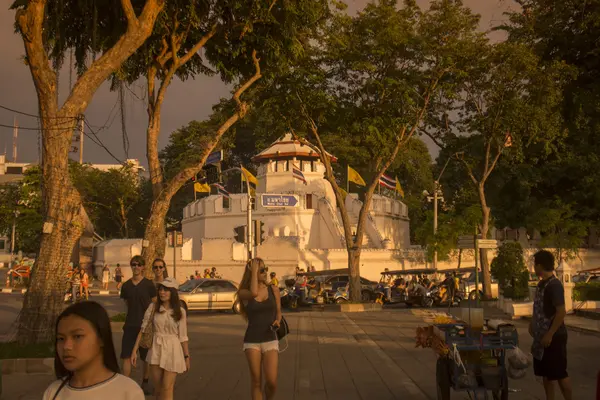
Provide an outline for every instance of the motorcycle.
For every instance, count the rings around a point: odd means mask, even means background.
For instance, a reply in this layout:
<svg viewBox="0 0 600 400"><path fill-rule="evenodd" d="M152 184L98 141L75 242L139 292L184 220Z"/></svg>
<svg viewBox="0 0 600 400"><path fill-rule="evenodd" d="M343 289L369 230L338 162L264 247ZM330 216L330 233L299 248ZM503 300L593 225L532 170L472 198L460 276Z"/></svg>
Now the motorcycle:
<svg viewBox="0 0 600 400"><path fill-rule="evenodd" d="M286 287L281 289L280 288L281 307L290 309L294 310L298 308L298 304L299 296L295 292L293 287L291 288Z"/></svg>

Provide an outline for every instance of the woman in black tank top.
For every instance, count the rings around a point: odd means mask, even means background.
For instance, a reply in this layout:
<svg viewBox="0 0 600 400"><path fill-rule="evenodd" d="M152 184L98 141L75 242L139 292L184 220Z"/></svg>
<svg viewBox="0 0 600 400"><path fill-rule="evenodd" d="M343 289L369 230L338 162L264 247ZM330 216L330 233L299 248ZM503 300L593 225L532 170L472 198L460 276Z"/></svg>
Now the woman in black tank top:
<svg viewBox="0 0 600 400"><path fill-rule="evenodd" d="M267 285L268 271L263 260L259 258L254 258L247 263L238 292L238 298L240 302L241 313L248 322L248 326L244 338L244 344L243 348L247 358L250 370L252 400L262 400L264 395L267 400L274 399L277 386L278 364L278 342L276 331L282 321L279 288ZM261 371L264 372L265 384L264 393L262 388Z"/></svg>

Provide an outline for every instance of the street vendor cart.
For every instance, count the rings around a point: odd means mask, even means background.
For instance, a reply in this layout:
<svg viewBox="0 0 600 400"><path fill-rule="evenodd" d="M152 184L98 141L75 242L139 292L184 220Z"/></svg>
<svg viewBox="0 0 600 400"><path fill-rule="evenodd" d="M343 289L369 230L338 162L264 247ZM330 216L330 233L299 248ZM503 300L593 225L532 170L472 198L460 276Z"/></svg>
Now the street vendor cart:
<svg viewBox="0 0 600 400"><path fill-rule="evenodd" d="M481 329L474 330L467 324L460 321L449 323L434 324L417 332L417 346L432 347L438 356L436 367L437 400L450 400L452 391L466 391L471 399L483 399L504 400L508 399L508 377L506 361L506 351L517 348L518 342L518 334L514 325L506 323L491 327L486 325Z"/></svg>

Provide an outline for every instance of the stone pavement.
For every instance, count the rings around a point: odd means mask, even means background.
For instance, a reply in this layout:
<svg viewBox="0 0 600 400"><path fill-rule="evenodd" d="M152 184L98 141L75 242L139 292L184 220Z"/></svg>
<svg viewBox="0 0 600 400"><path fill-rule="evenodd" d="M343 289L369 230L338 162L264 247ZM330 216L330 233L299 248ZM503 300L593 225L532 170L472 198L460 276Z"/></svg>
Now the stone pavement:
<svg viewBox="0 0 600 400"><path fill-rule="evenodd" d="M422 311L418 310L397 309L371 313L301 312L285 314L291 329L288 347L280 356L278 399L356 400L361 399L436 399L435 380L435 354L429 349L415 348L415 327L424 325ZM241 350L245 323L239 316L216 313L192 313L189 318L189 329L192 364L191 371L178 377L174 399L196 400L249 399L249 376L245 358ZM571 331L569 338L569 371L573 378L576 399L593 399L595 394L596 375L599 368L597 357L600 341L599 336ZM38 399L50 380L47 376L13 376L5 376L3 400ZM510 382L510 399L543 399L543 388L529 372L525 379ZM520 333L521 347L527 350L532 342L527 333L527 321L515 321ZM115 346L120 351L120 332L114 332ZM462 399L469 398L463 393L457 393L451 398Z"/></svg>

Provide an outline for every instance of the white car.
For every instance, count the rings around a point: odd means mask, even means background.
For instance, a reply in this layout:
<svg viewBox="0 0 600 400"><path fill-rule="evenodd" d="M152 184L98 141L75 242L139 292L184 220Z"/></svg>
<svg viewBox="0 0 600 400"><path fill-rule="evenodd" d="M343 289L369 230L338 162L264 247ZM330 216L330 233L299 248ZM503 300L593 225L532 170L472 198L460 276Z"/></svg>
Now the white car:
<svg viewBox="0 0 600 400"><path fill-rule="evenodd" d="M235 313L240 313L240 306L237 300L237 285L232 281L221 279L193 279L186 282L179 287L178 292L182 306L186 311L193 311L200 310L204 311L221 310L229 310Z"/></svg>

